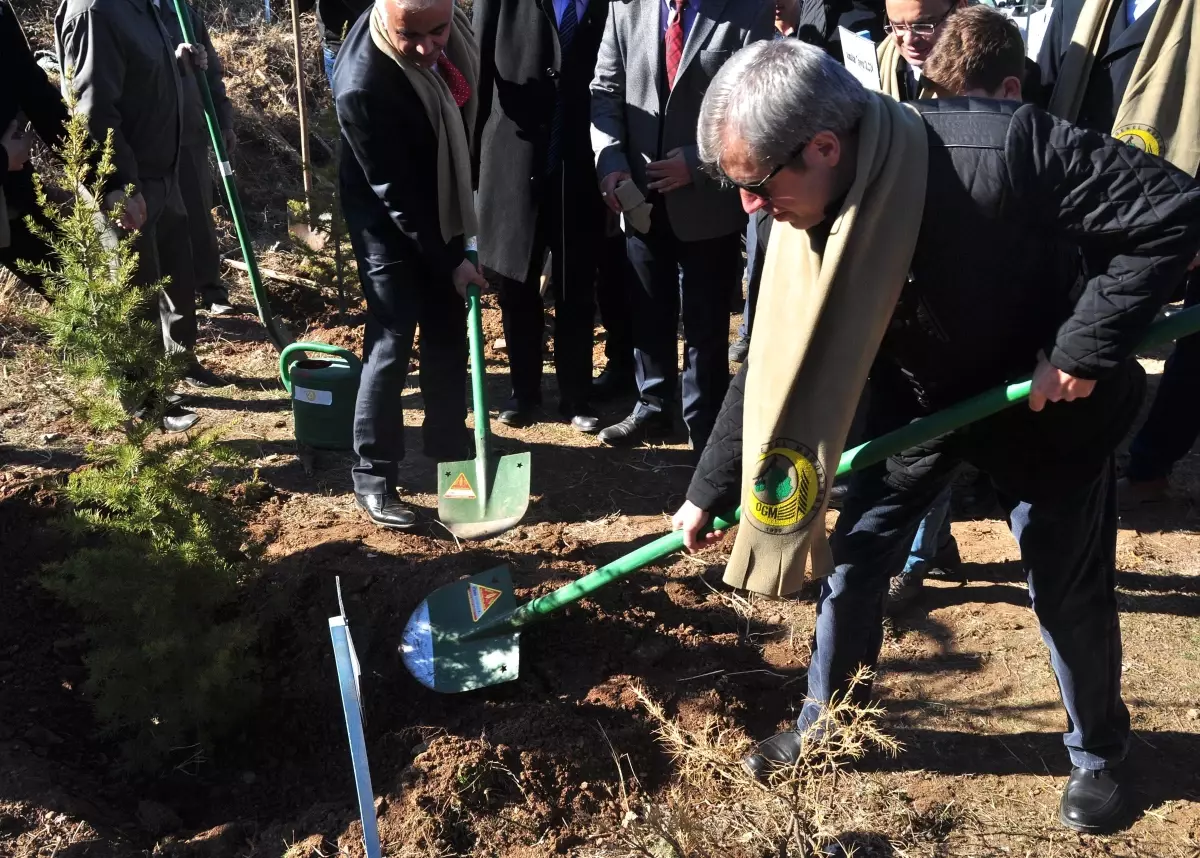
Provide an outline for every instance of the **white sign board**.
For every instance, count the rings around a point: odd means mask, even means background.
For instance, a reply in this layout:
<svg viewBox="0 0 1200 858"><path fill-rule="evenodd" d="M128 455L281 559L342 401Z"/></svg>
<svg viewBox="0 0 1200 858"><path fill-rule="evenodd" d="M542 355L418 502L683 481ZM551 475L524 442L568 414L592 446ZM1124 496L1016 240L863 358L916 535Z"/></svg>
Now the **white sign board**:
<svg viewBox="0 0 1200 858"><path fill-rule="evenodd" d="M860 35L844 27L839 27L839 35L845 66L864 87L876 91L880 90L880 77L875 44L868 38Z"/></svg>

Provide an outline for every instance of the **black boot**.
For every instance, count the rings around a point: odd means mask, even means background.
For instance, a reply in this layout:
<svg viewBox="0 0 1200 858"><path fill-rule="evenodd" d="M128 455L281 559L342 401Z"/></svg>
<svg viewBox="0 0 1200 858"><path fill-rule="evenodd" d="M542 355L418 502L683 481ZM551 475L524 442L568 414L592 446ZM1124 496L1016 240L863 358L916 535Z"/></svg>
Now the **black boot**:
<svg viewBox="0 0 1200 858"><path fill-rule="evenodd" d="M408 530L416 525L416 515L412 510L404 506L397 500L389 494L375 495L363 495L356 492L355 497L357 505L366 512L371 521L381 527L400 530Z"/></svg>
<svg viewBox="0 0 1200 858"><path fill-rule="evenodd" d="M794 766L800 758L803 740L802 734L796 728L777 734L758 744L754 752L743 758L742 762L745 769L757 780L765 780L774 768Z"/></svg>
<svg viewBox="0 0 1200 858"><path fill-rule="evenodd" d="M536 413L539 403L514 398L509 400L498 410L497 419L502 424L516 428L524 428L536 422Z"/></svg>
<svg viewBox="0 0 1200 858"><path fill-rule="evenodd" d="M636 411L622 421L603 429L598 435L600 442L614 446L631 446L648 439L662 439L671 435L673 425L669 416Z"/></svg>
<svg viewBox="0 0 1200 858"><path fill-rule="evenodd" d="M198 363L194 363L185 373L183 381L187 386L198 389L206 389L223 387L229 385L228 381Z"/></svg>
<svg viewBox="0 0 1200 858"><path fill-rule="evenodd" d="M1105 834L1121 830L1129 825L1132 810L1129 791L1112 770L1089 770L1077 767L1073 770L1064 790L1060 804L1060 821L1065 827L1078 832L1093 834Z"/></svg>

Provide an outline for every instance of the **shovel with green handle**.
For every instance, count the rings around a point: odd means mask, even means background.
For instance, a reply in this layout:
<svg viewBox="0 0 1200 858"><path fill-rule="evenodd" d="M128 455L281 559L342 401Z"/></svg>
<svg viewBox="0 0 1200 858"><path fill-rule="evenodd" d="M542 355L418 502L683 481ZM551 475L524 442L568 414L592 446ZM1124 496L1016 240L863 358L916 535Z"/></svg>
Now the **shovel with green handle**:
<svg viewBox="0 0 1200 858"><path fill-rule="evenodd" d="M491 448L490 419L485 392L486 370L484 361L480 290L476 284L467 286L468 322L476 452L474 460L440 463L438 475L438 513L440 521L458 538L476 540L491 538L508 530L519 522L527 510L530 490L530 456L529 452L494 457ZM475 239L469 239L467 257L477 265Z"/></svg>
<svg viewBox="0 0 1200 858"><path fill-rule="evenodd" d="M521 629L683 548L683 534L673 531L574 581L520 606L516 605L509 568L503 565L437 589L420 604L405 626L400 650L406 667L420 683L438 692L454 693L485 687L516 679L519 671L519 638ZM894 454L995 414L1029 397L1031 379L986 391L953 407L921 419L843 453L836 472L839 476L883 460ZM1200 331L1200 307L1194 307L1154 323L1140 349L1155 347ZM740 519L740 508L725 518L715 518L710 527L720 530L731 527Z"/></svg>
<svg viewBox="0 0 1200 858"><path fill-rule="evenodd" d="M293 337L272 313L267 293L259 272L233 171L221 133L206 74L198 71L195 76L202 95L205 116L239 244L245 263L258 315L274 347L279 351L294 341ZM172 0L184 40L191 45L196 43L184 0Z"/></svg>

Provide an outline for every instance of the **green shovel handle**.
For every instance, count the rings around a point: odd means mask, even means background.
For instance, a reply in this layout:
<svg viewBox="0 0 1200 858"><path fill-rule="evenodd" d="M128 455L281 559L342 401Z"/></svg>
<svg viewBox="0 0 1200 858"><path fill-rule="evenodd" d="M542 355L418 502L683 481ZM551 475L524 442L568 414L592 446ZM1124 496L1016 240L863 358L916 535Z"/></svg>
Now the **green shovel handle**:
<svg viewBox="0 0 1200 858"><path fill-rule="evenodd" d="M282 351L288 342L288 337L275 323L265 288L260 275L229 157L225 147L205 72L194 75L201 91L205 117L241 251L247 268L247 272L259 317L276 349ZM194 44L195 40L187 10L185 0L172 0L184 41Z"/></svg>
<svg viewBox="0 0 1200 858"><path fill-rule="evenodd" d="M468 329L470 359L476 447L476 457L486 462L490 454L489 446L490 418L486 398L486 368L484 353L480 287L473 283L467 285ZM478 266L477 240L473 237L467 237L465 257L474 264Z"/></svg>
<svg viewBox="0 0 1200 858"><path fill-rule="evenodd" d="M361 371L361 362L357 356L346 349L329 344L316 342L297 342L286 346L282 351L279 358L279 369L281 379L287 392L291 394L292 388L290 373L291 367L296 362L288 359L295 353L315 352L339 357L343 359L352 367L358 367Z"/></svg>
<svg viewBox="0 0 1200 858"><path fill-rule="evenodd" d="M987 391L945 410L913 422L890 433L844 452L835 473L839 476L875 464L897 453L997 413L1026 399L1031 389L1031 379L1024 380ZM473 631L470 637L480 637L503 629L520 627L562 608L683 548L683 534L677 531L665 535L633 551L573 582L523 605L510 614L501 616ZM1156 322L1149 331L1137 350L1152 348L1200 331L1200 307L1193 307ZM741 508L727 515L714 518L709 526L715 529L730 528L741 519Z"/></svg>

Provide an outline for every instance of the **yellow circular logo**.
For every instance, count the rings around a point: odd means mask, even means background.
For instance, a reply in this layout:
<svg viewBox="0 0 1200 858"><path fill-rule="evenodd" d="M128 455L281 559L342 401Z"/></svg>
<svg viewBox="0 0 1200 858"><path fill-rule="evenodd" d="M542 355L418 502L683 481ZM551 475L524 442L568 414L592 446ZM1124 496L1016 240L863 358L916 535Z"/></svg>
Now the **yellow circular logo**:
<svg viewBox="0 0 1200 858"><path fill-rule="evenodd" d="M306 393L306 399L310 402L316 401L316 392L311 390Z"/></svg>
<svg viewBox="0 0 1200 858"><path fill-rule="evenodd" d="M1162 138L1155 129L1149 126L1132 124L1118 129L1113 136L1120 141L1135 148L1156 156L1160 156L1162 152Z"/></svg>
<svg viewBox="0 0 1200 858"><path fill-rule="evenodd" d="M750 519L757 529L770 533L783 534L795 531L806 525L819 508L824 489L824 479L820 464L816 456L804 446L787 439L775 439L766 446L758 458L755 475L746 504L751 512Z"/></svg>

